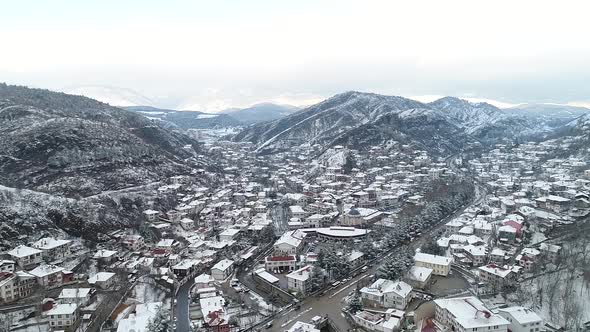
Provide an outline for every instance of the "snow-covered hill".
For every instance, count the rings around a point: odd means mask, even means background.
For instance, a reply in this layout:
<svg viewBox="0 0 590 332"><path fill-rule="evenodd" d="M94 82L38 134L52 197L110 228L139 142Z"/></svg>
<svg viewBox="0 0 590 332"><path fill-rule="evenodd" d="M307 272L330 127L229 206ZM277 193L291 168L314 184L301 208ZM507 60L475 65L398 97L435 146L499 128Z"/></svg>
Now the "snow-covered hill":
<svg viewBox="0 0 590 332"><path fill-rule="evenodd" d="M446 97L428 104L401 97L357 92L347 92L335 96L284 118L251 126L234 137L237 141L250 141L258 146L258 151L274 151L301 144L358 144L363 141L375 144L397 137L405 139L408 143L417 142L440 153L453 151L462 148L461 144L470 144L478 141L486 144L516 137L532 136L545 133L548 129L526 118L505 115L500 109L485 103L471 103L454 97ZM434 143L429 147L428 142ZM364 134L370 131L371 135Z"/></svg>
<svg viewBox="0 0 590 332"><path fill-rule="evenodd" d="M503 109L503 112L509 115L529 118L545 124L550 127L555 128L566 124L585 114L590 114L590 109L584 107L556 104L525 104L510 108Z"/></svg>
<svg viewBox="0 0 590 332"><path fill-rule="evenodd" d="M242 123L229 114L213 114L194 111L179 111L167 109L162 109L146 106L132 106L123 108L140 113L149 119L158 121L168 128L190 129L219 128L241 126Z"/></svg>
<svg viewBox="0 0 590 332"><path fill-rule="evenodd" d="M296 112L300 109L290 105L282 105L270 103L260 103L247 108L239 109L229 109L222 112L230 115L244 124L251 124L269 121L281 118Z"/></svg>
<svg viewBox="0 0 590 332"><path fill-rule="evenodd" d="M30 189L50 193L57 193L67 196L88 196L104 191L139 185L164 178L168 176L190 172L190 166L185 162L198 152L198 143L181 133L164 129L138 113L112 107L88 98L41 90L0 84L0 184L12 187Z"/></svg>

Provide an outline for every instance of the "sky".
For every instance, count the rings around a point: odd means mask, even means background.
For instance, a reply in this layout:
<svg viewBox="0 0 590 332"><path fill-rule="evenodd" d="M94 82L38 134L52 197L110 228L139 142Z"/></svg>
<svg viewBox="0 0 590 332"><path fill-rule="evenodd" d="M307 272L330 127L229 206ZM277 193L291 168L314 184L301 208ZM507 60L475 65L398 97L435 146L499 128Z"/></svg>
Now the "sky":
<svg viewBox="0 0 590 332"><path fill-rule="evenodd" d="M353 90L427 99L447 95L490 101L506 106L537 102L590 105L590 45L588 41L590 1L452 1L409 1L285 0L213 1L87 0L65 1L0 0L0 82L91 95L118 103L148 103L154 106L215 112L230 107L244 107L260 102L274 102L301 106L311 104L338 93Z"/></svg>

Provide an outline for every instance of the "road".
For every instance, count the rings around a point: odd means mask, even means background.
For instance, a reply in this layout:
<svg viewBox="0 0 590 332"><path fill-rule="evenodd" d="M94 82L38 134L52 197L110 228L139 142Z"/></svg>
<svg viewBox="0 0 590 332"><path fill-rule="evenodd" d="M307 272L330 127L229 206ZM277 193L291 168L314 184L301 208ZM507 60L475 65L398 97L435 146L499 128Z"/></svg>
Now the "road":
<svg viewBox="0 0 590 332"><path fill-rule="evenodd" d="M189 278L187 282L179 288L177 293L176 300L176 310L175 314L176 320L176 332L185 332L190 331L189 307L190 303L189 296L190 290L194 283L194 278Z"/></svg>

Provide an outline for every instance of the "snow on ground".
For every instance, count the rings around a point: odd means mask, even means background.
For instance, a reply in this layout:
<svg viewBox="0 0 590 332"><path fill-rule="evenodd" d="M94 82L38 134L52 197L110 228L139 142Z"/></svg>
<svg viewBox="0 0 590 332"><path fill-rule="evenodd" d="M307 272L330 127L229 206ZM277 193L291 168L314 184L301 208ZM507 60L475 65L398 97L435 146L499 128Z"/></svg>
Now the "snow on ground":
<svg viewBox="0 0 590 332"><path fill-rule="evenodd" d="M540 242L545 241L547 238L543 233L539 232L534 232L531 239L531 245L533 245Z"/></svg>
<svg viewBox="0 0 590 332"><path fill-rule="evenodd" d="M140 303L155 302L162 302L166 297L166 292L160 288L157 284L148 277L144 277L138 281L133 290L132 297L133 298Z"/></svg>
<svg viewBox="0 0 590 332"><path fill-rule="evenodd" d="M590 271L583 261L581 254L585 252L590 252L590 244L573 240L563 242L564 258L563 263L558 267L552 264L545 264L546 269L542 274L519 283L520 289L515 293L509 295L508 297L511 302L529 307L536 311L546 320L561 326L572 328L575 321L584 322L590 321L590 275Z"/></svg>
<svg viewBox="0 0 590 332"><path fill-rule="evenodd" d="M249 292L249 294L250 300L257 302L261 311L262 315L269 315L273 312L279 309L273 305L266 302L263 297L253 291Z"/></svg>

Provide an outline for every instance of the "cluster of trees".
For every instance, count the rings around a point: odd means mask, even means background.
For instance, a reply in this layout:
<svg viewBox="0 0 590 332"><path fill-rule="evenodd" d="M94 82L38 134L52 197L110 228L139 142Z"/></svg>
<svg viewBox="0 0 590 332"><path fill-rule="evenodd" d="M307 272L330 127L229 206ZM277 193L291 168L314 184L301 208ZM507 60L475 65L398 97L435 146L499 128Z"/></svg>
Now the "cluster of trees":
<svg viewBox="0 0 590 332"><path fill-rule="evenodd" d="M434 255L438 255L440 256L445 254L445 252L443 248L439 246L434 238L430 237L429 237L421 248L421 252Z"/></svg>
<svg viewBox="0 0 590 332"><path fill-rule="evenodd" d="M322 268L330 275L332 279L338 279L347 275L350 269L350 263L348 260L348 252L347 252L341 248L337 248L334 246L328 246L320 249L320 251L318 254L317 264Z"/></svg>
<svg viewBox="0 0 590 332"><path fill-rule="evenodd" d="M390 249L395 248L405 243L415 236L424 231L429 229L436 224L453 213L457 209L468 203L473 196L474 188L471 183L463 181L456 181L449 184L435 184L433 192L437 193L436 195L430 194L433 199L427 203L420 211L409 216L405 215L402 210L401 216L406 219L387 234L385 238L385 246Z"/></svg>
<svg viewBox="0 0 590 332"><path fill-rule="evenodd" d="M404 246L398 251L394 257L390 258L383 263L379 268L376 274L381 278L392 280L397 280L401 278L406 274L413 264L413 253L411 249Z"/></svg>

